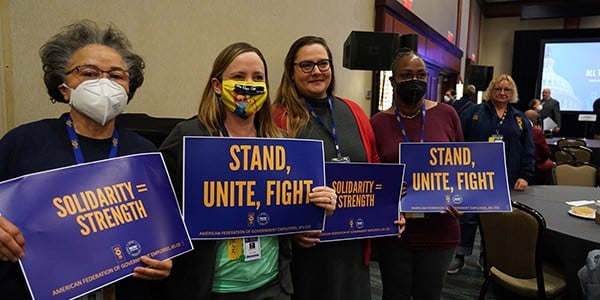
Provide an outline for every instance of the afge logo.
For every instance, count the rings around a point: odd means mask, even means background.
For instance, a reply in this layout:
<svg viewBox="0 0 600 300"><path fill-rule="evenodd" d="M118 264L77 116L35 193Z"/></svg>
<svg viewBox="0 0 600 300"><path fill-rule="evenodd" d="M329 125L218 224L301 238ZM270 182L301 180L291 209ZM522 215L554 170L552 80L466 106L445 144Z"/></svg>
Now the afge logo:
<svg viewBox="0 0 600 300"><path fill-rule="evenodd" d="M258 215L257 220L258 224L263 226L268 224L270 220L270 218L268 214L264 212Z"/></svg>
<svg viewBox="0 0 600 300"><path fill-rule="evenodd" d="M113 254L114 254L117 261L120 262L124 261L125 259L123 252L120 245L116 245L112 247Z"/></svg>
<svg viewBox="0 0 600 300"><path fill-rule="evenodd" d="M457 194L452 197L452 203L457 205L462 203L463 199L462 196Z"/></svg>
<svg viewBox="0 0 600 300"><path fill-rule="evenodd" d="M129 255L134 257L139 255L141 252L141 246L137 241L133 240L130 240L126 245L126 250Z"/></svg>
<svg viewBox="0 0 600 300"><path fill-rule="evenodd" d="M364 221L360 218L356 220L356 226L358 229L362 229L364 226Z"/></svg>

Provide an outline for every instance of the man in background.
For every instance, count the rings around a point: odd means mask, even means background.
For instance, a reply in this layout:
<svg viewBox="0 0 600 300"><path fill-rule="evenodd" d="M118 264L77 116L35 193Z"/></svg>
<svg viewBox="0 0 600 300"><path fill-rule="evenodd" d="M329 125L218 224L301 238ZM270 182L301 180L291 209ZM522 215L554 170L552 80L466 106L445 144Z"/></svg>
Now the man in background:
<svg viewBox="0 0 600 300"><path fill-rule="evenodd" d="M543 89L542 94L541 104L542 108L539 112L539 115L542 121L549 117L553 120L556 125L556 128L542 128L546 131L551 129L553 133L557 133L560 131L561 123L560 107L559 102L555 99L551 97L551 90L547 87Z"/></svg>
<svg viewBox="0 0 600 300"><path fill-rule="evenodd" d="M459 115L465 109L473 105L476 105L477 100L476 99L476 88L475 86L470 84L469 86L468 84L464 90L463 98L462 96L460 99L453 102L451 104L455 109Z"/></svg>
<svg viewBox="0 0 600 300"><path fill-rule="evenodd" d="M533 127L533 137L535 149L534 153L535 161L535 172L534 183L540 185L546 185L551 184L551 174L552 168L555 164L551 159L551 151L547 143L539 122L538 114L534 109L530 109L524 112L525 116L529 119ZM539 101L538 99L534 99L530 102Z"/></svg>
<svg viewBox="0 0 600 300"><path fill-rule="evenodd" d="M600 139L600 98L597 98L593 103L593 111L595 115L596 113L596 121L593 123L592 128L592 138L596 139Z"/></svg>

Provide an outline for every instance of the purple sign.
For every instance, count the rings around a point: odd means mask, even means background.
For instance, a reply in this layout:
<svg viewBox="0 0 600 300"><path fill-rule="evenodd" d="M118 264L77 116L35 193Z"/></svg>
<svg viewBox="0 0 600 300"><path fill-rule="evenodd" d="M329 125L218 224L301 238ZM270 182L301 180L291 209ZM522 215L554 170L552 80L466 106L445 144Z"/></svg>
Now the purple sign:
<svg viewBox="0 0 600 300"><path fill-rule="evenodd" d="M165 260L193 249L180 213L173 189L160 153L146 153L81 164L27 175L0 183L0 213L20 229L26 241L26 253L20 263L34 299L64 299L76 297L131 275L135 266L141 266L140 257L146 255L154 259Z"/></svg>
<svg viewBox="0 0 600 300"><path fill-rule="evenodd" d="M398 233L398 228L393 222L398 219L399 211L399 203L405 166L401 164L342 163L331 163L327 162L326 167L327 186L334 188L338 196L336 209L332 216L327 217L325 229L318 237L323 241L331 241L395 235Z"/></svg>
<svg viewBox="0 0 600 300"><path fill-rule="evenodd" d="M184 172L183 195L184 219L193 239L226 239L242 237L275 235L314 230L322 230L324 223L324 210L309 202L309 192L315 187L324 185L324 158L322 141L293 139L241 138L223 137L184 137Z"/></svg>
<svg viewBox="0 0 600 300"><path fill-rule="evenodd" d="M462 212L499 212L512 210L507 177L503 142L466 142L462 143L399 143L399 161L406 164L406 177L408 192L401 202L401 212L441 212L451 205L455 207Z"/></svg>

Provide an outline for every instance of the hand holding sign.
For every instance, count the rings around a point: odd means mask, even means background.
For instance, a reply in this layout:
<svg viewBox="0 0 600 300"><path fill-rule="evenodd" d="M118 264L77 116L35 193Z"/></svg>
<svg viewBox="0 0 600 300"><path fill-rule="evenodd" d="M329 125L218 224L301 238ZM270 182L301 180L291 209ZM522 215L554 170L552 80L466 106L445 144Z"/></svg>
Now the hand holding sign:
<svg viewBox="0 0 600 300"><path fill-rule="evenodd" d="M320 242L320 240L317 236L322 232L320 231L310 231L302 233L296 234L295 233L294 238L295 242L301 247L303 248L307 248L315 246L316 244Z"/></svg>
<svg viewBox="0 0 600 300"><path fill-rule="evenodd" d="M13 224L4 217L0 216L0 260L5 261L9 261L15 262L24 256L24 251L25 241L19 229Z"/></svg>
<svg viewBox="0 0 600 300"><path fill-rule="evenodd" d="M337 195L333 189L329 187L325 186L320 186L313 189L309 196L310 197L309 201L319 207L323 208L326 212L326 216L331 216L335 210L337 203ZM303 248L308 248L314 246L321 241L318 236L322 231L309 231L303 233L295 234L294 239L299 246Z"/></svg>
<svg viewBox="0 0 600 300"><path fill-rule="evenodd" d="M155 280L169 276L173 264L168 259L191 250L191 243L182 219L161 155L157 153L145 153L92 162L30 174L0 183L0 212L6 217L0 217L0 260L19 260L33 299L69 299L86 293L122 279L132 274L136 277ZM25 240L27 240L27 249L25 254Z"/></svg>
<svg viewBox="0 0 600 300"><path fill-rule="evenodd" d="M486 212L511 211L503 143L493 142L472 142L468 143L401 143L399 151L399 162L407 164L407 186L410 191L402 198L401 207L402 212L446 212L456 218L460 217L460 212Z"/></svg>
<svg viewBox="0 0 600 300"><path fill-rule="evenodd" d="M194 237L200 239L217 239L297 233L323 228L325 216L323 209L332 212L335 208L336 193L324 185L324 171L322 141L290 139L199 137L184 137L184 189L183 193L184 219Z"/></svg>
<svg viewBox="0 0 600 300"><path fill-rule="evenodd" d="M139 266L134 268L133 277L149 280L160 280L165 278L169 276L173 265L172 259L162 261L151 258L147 256L142 256L140 259L142 263L146 264L149 267L145 267Z"/></svg>
<svg viewBox="0 0 600 300"><path fill-rule="evenodd" d="M401 213L400 212L398 220L394 221L394 224L398 226L398 238L400 238L402 234L405 230L406 226L406 220L405 216Z"/></svg>
<svg viewBox="0 0 600 300"><path fill-rule="evenodd" d="M326 210L326 215L331 216L335 210L337 202L337 195L333 189L326 186L314 187L309 195L309 201L317 206L322 208Z"/></svg>

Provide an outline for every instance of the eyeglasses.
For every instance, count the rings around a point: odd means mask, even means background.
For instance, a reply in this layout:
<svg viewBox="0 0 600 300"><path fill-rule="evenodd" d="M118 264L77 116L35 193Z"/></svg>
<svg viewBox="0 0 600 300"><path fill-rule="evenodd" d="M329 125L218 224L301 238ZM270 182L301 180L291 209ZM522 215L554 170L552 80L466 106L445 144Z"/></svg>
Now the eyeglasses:
<svg viewBox="0 0 600 300"><path fill-rule="evenodd" d="M511 88L500 88L496 87L498 88L493 88L493 91L497 93L505 92L506 93L510 93L514 90Z"/></svg>
<svg viewBox="0 0 600 300"><path fill-rule="evenodd" d="M398 73L394 75L394 77L401 81L408 81L414 79L412 78L417 78L415 79L423 81L427 80L428 76L429 75L425 72L414 73L406 72L401 72L403 73Z"/></svg>
<svg viewBox="0 0 600 300"><path fill-rule="evenodd" d="M73 73L77 77L87 80L97 79L101 78L104 73L108 74L110 80L122 82L128 82L129 78L129 74L128 71L118 68L113 68L107 71L101 69L94 65L83 64L75 67L66 73L66 75Z"/></svg>
<svg viewBox="0 0 600 300"><path fill-rule="evenodd" d="M321 72L324 72L330 69L330 60L326 59L324 59L316 62L308 61L303 61L296 63L294 63L294 65L298 65L303 72L306 73L310 73L314 70L315 64Z"/></svg>

